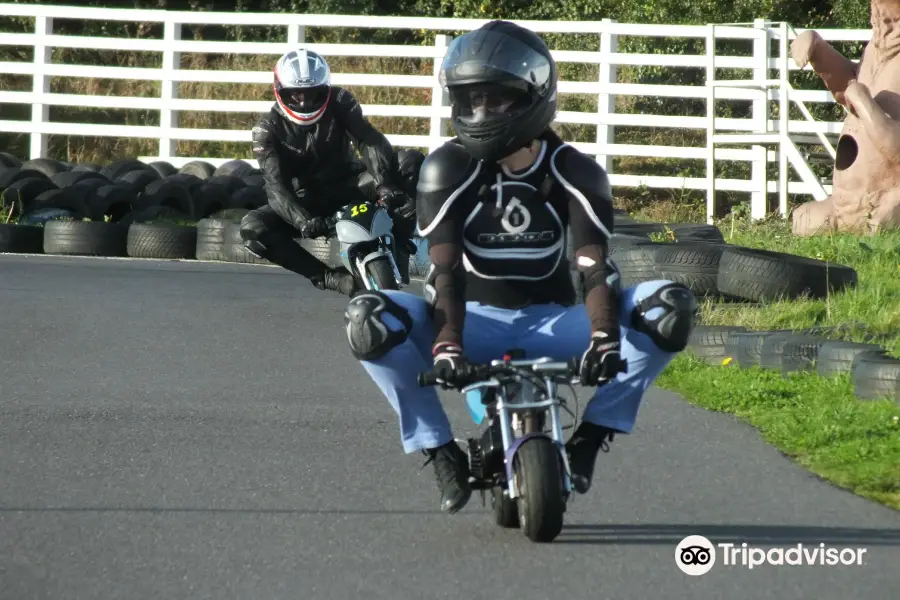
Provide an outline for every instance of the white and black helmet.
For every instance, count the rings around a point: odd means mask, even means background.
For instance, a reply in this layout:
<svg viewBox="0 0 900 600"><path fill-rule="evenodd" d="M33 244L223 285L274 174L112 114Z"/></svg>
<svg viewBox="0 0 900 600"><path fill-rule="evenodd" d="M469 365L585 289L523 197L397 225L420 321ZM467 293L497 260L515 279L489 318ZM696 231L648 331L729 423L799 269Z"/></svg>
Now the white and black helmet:
<svg viewBox="0 0 900 600"><path fill-rule="evenodd" d="M289 51L277 61L274 70L274 90L277 103L289 119L300 125L312 125L321 118L329 102L331 87L331 76L330 69L325 59L317 53L306 49Z"/></svg>

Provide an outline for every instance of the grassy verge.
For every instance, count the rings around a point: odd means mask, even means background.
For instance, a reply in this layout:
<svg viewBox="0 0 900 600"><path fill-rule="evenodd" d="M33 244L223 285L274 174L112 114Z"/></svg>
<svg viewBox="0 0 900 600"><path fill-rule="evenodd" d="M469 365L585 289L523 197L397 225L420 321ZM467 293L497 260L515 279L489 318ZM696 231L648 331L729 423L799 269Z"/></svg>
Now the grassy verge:
<svg viewBox="0 0 900 600"><path fill-rule="evenodd" d="M814 473L840 487L900 510L900 407L892 401L859 401L853 394L849 374L827 379L810 372L782 376L781 372L709 365L686 354L677 358L657 381L659 386L679 393L691 402L704 408L732 414L757 428L766 441ZM756 224L739 219L719 224L728 243L791 253L853 266L859 274L859 287L819 300L806 299L750 305L704 302L701 312L704 325L742 325L752 329L798 329L807 327L863 323L865 327L850 327L842 338L861 342L865 333L888 334L886 347L895 357L900 355L900 231L887 232L871 238L845 234L806 238L792 237L788 224L776 219Z"/></svg>
<svg viewBox="0 0 900 600"><path fill-rule="evenodd" d="M862 402L854 398L848 374L826 379L811 373L797 373L784 377L778 372L753 368L713 367L684 354L676 359L658 380L658 386L677 392L693 403L707 409L731 414L757 428L763 439L807 469L831 483L900 511L900 406L890 401Z"/></svg>
<svg viewBox="0 0 900 600"><path fill-rule="evenodd" d="M752 226L742 219L724 220L720 225L727 243L749 247L761 248L824 260L853 267L858 273L859 284L856 288L821 299L806 299L748 305L705 302L703 308L703 322L709 325L740 324L751 329L798 329L815 325L832 326L862 323L865 327L850 327L843 338L854 341L862 341L865 334L883 334L889 337L884 344L889 352L900 358L900 230L888 231L872 237L843 234L801 238L792 235L788 224L778 218Z"/></svg>

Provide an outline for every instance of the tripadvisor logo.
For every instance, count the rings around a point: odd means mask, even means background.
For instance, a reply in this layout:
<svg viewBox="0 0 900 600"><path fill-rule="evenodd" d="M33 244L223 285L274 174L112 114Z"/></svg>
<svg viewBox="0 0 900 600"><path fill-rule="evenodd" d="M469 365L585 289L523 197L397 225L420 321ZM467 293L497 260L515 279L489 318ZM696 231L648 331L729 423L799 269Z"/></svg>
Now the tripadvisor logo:
<svg viewBox="0 0 900 600"><path fill-rule="evenodd" d="M717 562L724 566L733 567L738 566L752 569L762 566L859 566L863 564L863 556L868 550L864 548L842 548L830 547L823 543L815 545L807 545L800 543L787 547L760 548L744 543L722 543L714 544L705 536L691 535L680 541L675 550L675 560L678 567L683 573L693 576L700 576L710 571Z"/></svg>

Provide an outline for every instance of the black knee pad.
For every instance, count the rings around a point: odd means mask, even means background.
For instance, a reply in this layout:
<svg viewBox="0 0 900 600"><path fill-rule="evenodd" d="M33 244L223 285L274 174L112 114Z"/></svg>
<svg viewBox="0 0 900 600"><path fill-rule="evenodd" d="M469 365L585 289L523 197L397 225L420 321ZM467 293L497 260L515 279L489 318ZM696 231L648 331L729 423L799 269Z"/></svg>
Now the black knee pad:
<svg viewBox="0 0 900 600"><path fill-rule="evenodd" d="M352 354L359 360L374 360L380 358L407 339L413 327L413 321L407 310L395 302L384 293L377 291L365 291L356 296L349 302L344 317L348 339ZM392 331L382 318L386 312L398 320L403 326L403 331Z"/></svg>
<svg viewBox="0 0 900 600"><path fill-rule="evenodd" d="M251 240L259 240L261 235L266 231L264 221L251 211L244 216L241 221L239 227L241 238L246 241Z"/></svg>
<svg viewBox="0 0 900 600"><path fill-rule="evenodd" d="M639 302L632 312L632 325L635 330L645 334L662 350L668 352L679 352L685 349L695 325L699 307L695 297L687 286L676 283L669 283L664 285L653 294ZM657 312L660 308L663 312L658 316L650 317L646 316L650 311Z"/></svg>
<svg viewBox="0 0 900 600"><path fill-rule="evenodd" d="M265 231L264 223L251 212L242 218L239 229L243 245L249 252L258 258L262 259L266 259L268 255L268 248L260 238Z"/></svg>

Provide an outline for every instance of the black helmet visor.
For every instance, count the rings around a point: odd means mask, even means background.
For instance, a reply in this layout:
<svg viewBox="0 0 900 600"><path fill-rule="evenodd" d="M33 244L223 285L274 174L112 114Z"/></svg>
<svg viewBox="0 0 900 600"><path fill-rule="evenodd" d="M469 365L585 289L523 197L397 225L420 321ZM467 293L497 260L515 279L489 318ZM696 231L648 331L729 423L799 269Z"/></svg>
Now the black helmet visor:
<svg viewBox="0 0 900 600"><path fill-rule="evenodd" d="M449 93L451 102L454 108L456 117L474 125L498 118L513 117L530 107L532 98L524 84L512 82L503 83L478 83L458 86L451 88Z"/></svg>
<svg viewBox="0 0 900 600"><path fill-rule="evenodd" d="M307 87L282 88L279 92L282 102L292 111L305 114L317 112L325 103L328 99L329 93L329 87L325 85L318 85L320 86Z"/></svg>

